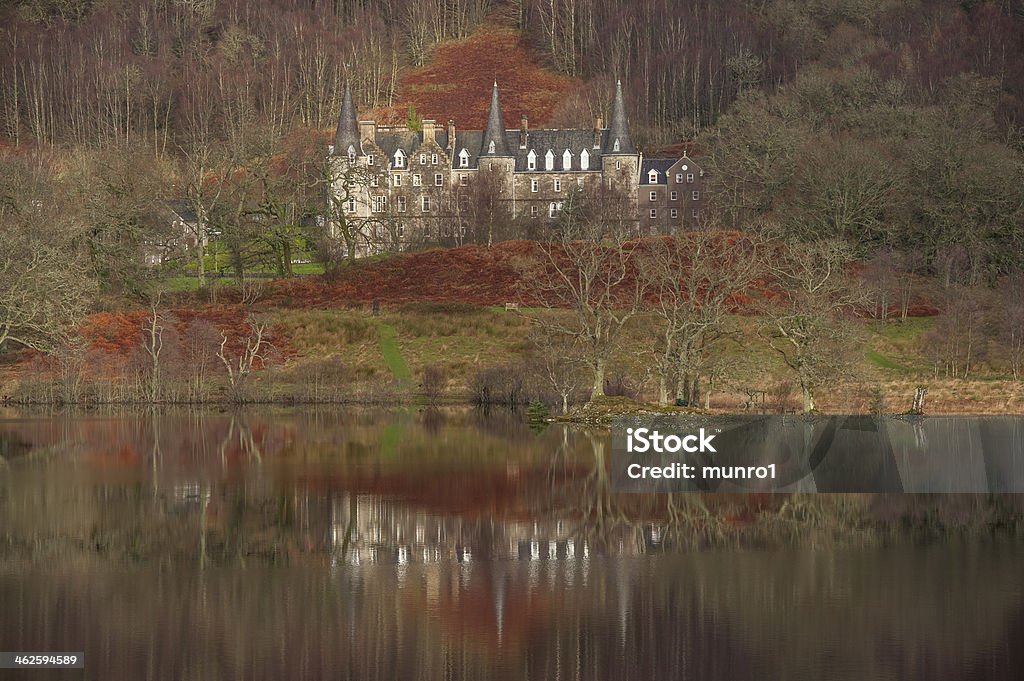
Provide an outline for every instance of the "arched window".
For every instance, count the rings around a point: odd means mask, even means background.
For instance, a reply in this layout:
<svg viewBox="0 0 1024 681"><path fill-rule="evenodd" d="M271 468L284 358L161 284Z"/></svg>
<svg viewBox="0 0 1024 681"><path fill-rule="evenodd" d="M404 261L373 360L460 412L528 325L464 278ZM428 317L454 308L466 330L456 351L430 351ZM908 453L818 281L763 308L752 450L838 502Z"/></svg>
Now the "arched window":
<svg viewBox="0 0 1024 681"><path fill-rule="evenodd" d="M590 155L586 149L581 152L580 161L580 168L583 170L589 170L589 159Z"/></svg>
<svg viewBox="0 0 1024 681"><path fill-rule="evenodd" d="M545 169L551 171L549 170L553 170L554 162L554 156L553 152L549 149L545 156Z"/></svg>

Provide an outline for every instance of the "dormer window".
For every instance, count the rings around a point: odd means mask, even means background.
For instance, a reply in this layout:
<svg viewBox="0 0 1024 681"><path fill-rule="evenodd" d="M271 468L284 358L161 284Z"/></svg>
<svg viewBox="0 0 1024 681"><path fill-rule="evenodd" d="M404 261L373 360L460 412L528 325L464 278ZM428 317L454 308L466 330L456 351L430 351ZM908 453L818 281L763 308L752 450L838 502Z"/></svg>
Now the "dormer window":
<svg viewBox="0 0 1024 681"><path fill-rule="evenodd" d="M459 167L466 168L469 164L469 155L466 149L462 149L459 154Z"/></svg>
<svg viewBox="0 0 1024 681"><path fill-rule="evenodd" d="M354 161L356 157L356 151L354 146L350 145L348 149L348 156L350 161Z"/></svg>
<svg viewBox="0 0 1024 681"><path fill-rule="evenodd" d="M489 143L488 152L490 154L494 154L496 150L495 142L493 140Z"/></svg>
<svg viewBox="0 0 1024 681"><path fill-rule="evenodd" d="M554 162L554 156L553 152L549 149L545 156L545 169L549 171L553 170Z"/></svg>
<svg viewBox="0 0 1024 681"><path fill-rule="evenodd" d="M580 168L583 170L589 170L589 160L590 156L586 148L581 152L580 161Z"/></svg>
<svg viewBox="0 0 1024 681"><path fill-rule="evenodd" d="M571 170L572 164L572 154L570 150L566 149L563 154L562 159L563 170Z"/></svg>
<svg viewBox="0 0 1024 681"><path fill-rule="evenodd" d="M394 168L405 168L405 155L401 149L400 149L395 152L394 159Z"/></svg>
<svg viewBox="0 0 1024 681"><path fill-rule="evenodd" d="M657 171L652 169L649 173L649 184L656 184L658 179L658 175Z"/></svg>
<svg viewBox="0 0 1024 681"><path fill-rule="evenodd" d="M613 151L615 152L619 152L621 148L620 146L620 142L618 138L616 138L613 145Z"/></svg>
<svg viewBox="0 0 1024 681"><path fill-rule="evenodd" d="M531 150L527 157L527 169L532 171L537 169L537 156L534 150Z"/></svg>

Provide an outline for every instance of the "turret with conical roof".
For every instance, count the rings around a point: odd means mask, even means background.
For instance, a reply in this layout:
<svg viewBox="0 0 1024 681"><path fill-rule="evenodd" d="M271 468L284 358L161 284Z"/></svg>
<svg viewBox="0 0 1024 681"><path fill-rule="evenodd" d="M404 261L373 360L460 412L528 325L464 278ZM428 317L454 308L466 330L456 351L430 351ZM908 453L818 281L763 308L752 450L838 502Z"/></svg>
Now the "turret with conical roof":
<svg viewBox="0 0 1024 681"><path fill-rule="evenodd" d="M346 80L343 102L335 137L334 155L360 155L361 147L356 111L352 98L350 87Z"/></svg>
<svg viewBox="0 0 1024 681"><path fill-rule="evenodd" d="M629 130L622 91L621 80L616 83L616 90L610 126L604 154L627 154L634 155L638 153L630 138Z"/></svg>
<svg viewBox="0 0 1024 681"><path fill-rule="evenodd" d="M479 156L502 157L512 157L506 141L504 120L500 105L497 83L495 81L492 92L492 97L486 130L483 137Z"/></svg>

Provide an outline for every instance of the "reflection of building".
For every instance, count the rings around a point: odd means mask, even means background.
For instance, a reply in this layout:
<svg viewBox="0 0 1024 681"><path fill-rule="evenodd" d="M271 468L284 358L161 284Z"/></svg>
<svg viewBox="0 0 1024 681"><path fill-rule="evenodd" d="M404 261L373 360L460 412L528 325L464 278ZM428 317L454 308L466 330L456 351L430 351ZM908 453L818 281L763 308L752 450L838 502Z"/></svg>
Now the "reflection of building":
<svg viewBox="0 0 1024 681"><path fill-rule="evenodd" d="M357 121L356 110L347 87L331 154L334 160L335 196L347 218L391 224L402 243L443 243L466 224L465 216L472 214L470 223L485 219L473 211L482 202L479 193L485 189L496 194L490 210L501 210L517 219L544 221L557 219L575 189L620 195L641 234L666 233L697 226L701 217L703 172L691 159L645 159L631 141L621 84L617 85L609 127L599 117L592 129L531 129L524 111L518 129L507 129L495 82L485 131L458 131L453 120L442 126L431 120L423 120L420 129L380 126L374 121Z"/></svg>
<svg viewBox="0 0 1024 681"><path fill-rule="evenodd" d="M584 559L589 557L591 549L589 541L578 536L576 523L564 520L503 522L487 519L485 532L477 521L449 515L432 515L403 504L376 496L358 494L333 500L328 541L333 552L344 553L344 561L354 564L377 563L396 564L453 562L468 563L477 560L515 560L538 561ZM657 546L661 540L661 530L653 525L644 531L641 543L616 545L616 553L629 554Z"/></svg>

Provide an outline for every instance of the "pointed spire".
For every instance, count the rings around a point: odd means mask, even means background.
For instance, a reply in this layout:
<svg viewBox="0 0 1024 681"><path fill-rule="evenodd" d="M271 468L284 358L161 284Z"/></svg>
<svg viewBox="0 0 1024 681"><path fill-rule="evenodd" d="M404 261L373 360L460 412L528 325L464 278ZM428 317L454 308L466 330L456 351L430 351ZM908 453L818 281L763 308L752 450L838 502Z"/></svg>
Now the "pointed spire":
<svg viewBox="0 0 1024 681"><path fill-rule="evenodd" d="M508 157L512 156L507 147L504 120L500 105L497 83L495 80L492 92L492 97L487 126L483 138L479 156L487 156Z"/></svg>
<svg viewBox="0 0 1024 681"><path fill-rule="evenodd" d="M621 80L617 80L617 85L608 137L604 154L636 154L637 150L631 142L622 89Z"/></svg>
<svg viewBox="0 0 1024 681"><path fill-rule="evenodd" d="M343 102L336 132L334 154L342 156L349 155L351 147L356 155L362 153L355 107L352 99L351 88L346 80Z"/></svg>

